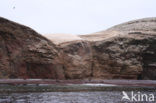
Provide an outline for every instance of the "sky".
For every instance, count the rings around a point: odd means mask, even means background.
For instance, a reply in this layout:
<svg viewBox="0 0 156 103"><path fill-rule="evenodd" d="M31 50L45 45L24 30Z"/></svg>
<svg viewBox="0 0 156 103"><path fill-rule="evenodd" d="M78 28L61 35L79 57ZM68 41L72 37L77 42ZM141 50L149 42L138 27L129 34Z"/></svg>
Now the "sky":
<svg viewBox="0 0 156 103"><path fill-rule="evenodd" d="M88 34L104 30L109 28L112 26L128 21L142 18L151 17L156 17L156 0L0 0L0 16L19 23L30 27L42 34L54 34L58 33L73 34L75 35L80 34Z"/></svg>

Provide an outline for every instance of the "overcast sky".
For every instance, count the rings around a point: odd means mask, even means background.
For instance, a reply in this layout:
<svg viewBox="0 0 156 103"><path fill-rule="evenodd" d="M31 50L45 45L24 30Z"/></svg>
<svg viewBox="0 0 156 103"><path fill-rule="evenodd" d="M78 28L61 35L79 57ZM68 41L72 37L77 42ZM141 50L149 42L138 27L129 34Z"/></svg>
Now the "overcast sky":
<svg viewBox="0 0 156 103"><path fill-rule="evenodd" d="M114 25L125 22L131 20L148 17L156 17L156 0L0 0L0 16L1 16L6 18L17 22L28 26L34 29L38 32L43 34L58 33L82 34L86 34L104 30Z"/></svg>

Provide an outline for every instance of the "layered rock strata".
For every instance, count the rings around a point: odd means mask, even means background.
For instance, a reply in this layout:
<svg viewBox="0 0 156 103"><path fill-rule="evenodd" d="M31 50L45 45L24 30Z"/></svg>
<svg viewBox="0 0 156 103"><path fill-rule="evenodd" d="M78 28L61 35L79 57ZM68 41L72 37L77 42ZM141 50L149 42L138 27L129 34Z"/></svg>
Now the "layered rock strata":
<svg viewBox="0 0 156 103"><path fill-rule="evenodd" d="M45 35L46 37L41 36L40 34L31 29L27 27L2 18L0 18L0 78L44 78L57 79L156 79L156 44L156 18L148 18L132 21L115 26L104 31L98 32L92 34L84 35L79 35L57 34Z"/></svg>

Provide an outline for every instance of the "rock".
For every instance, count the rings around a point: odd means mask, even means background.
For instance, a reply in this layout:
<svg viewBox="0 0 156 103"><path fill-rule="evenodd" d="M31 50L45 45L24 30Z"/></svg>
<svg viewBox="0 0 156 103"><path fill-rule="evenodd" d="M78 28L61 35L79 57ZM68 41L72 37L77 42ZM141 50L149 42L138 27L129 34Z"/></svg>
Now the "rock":
<svg viewBox="0 0 156 103"><path fill-rule="evenodd" d="M76 41L72 42L66 43L60 45L60 47L63 51L62 57L64 66L65 73L66 79L83 79L90 78L92 74L91 75L92 71L92 55L91 48L89 43L85 41Z"/></svg>
<svg viewBox="0 0 156 103"><path fill-rule="evenodd" d="M33 30L27 27L5 19L4 18L0 18L0 78L43 78L60 79L64 79L63 67L59 62L59 56L57 48L53 43Z"/></svg>
<svg viewBox="0 0 156 103"><path fill-rule="evenodd" d="M86 79L91 77L92 69L92 54L90 44L86 41L75 35L61 34L52 34L49 36L50 35L46 35L46 37L57 45L58 45L59 49L63 50L62 51L61 59L64 68L65 74L66 79Z"/></svg>
<svg viewBox="0 0 156 103"><path fill-rule="evenodd" d="M46 79L44 78L55 79L117 79L156 79L156 29L156 18L148 18L132 21L115 26L104 31L86 35L82 35L76 36L77 35L60 34L46 35L45 34L46 38L42 36L33 30L29 28L19 24L10 21L0 17L0 78L39 78Z"/></svg>
<svg viewBox="0 0 156 103"><path fill-rule="evenodd" d="M132 21L115 26L107 30L93 34L87 35L80 35L80 37L89 41L90 41L92 47L93 55L93 76L94 78L107 79L156 79L156 58L156 27L156 18L145 18L147 19L143 19Z"/></svg>

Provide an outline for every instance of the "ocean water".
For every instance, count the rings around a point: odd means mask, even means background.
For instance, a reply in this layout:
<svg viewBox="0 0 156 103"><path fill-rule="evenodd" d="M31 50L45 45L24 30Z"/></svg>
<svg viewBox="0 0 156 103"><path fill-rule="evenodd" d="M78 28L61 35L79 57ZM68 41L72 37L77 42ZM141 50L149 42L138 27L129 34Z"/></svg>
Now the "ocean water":
<svg viewBox="0 0 156 103"><path fill-rule="evenodd" d="M83 92L42 92L30 93L32 92L24 93L1 93L0 96L0 103L156 103L156 102L133 102L127 101L129 102L123 101L121 100L123 95L122 92L123 91L100 91L102 92L96 91L92 92L94 91L86 92L87 91ZM152 92L144 91L140 91L142 93L147 93L145 94L153 93L156 97L156 93L154 91ZM131 91L126 91L126 93L130 95L131 93ZM136 92L137 94L137 91Z"/></svg>
<svg viewBox="0 0 156 103"><path fill-rule="evenodd" d="M0 103L120 103L121 100L119 99L122 97L120 92L110 92L106 91L108 92L55 92L39 93L13 93L9 94L5 93L0 95Z"/></svg>
<svg viewBox="0 0 156 103"><path fill-rule="evenodd" d="M59 85L53 84L47 85L43 84L37 85L33 84L21 85L8 85L6 84L2 85L1 83L0 88L0 103L156 103L156 87L140 86L141 87L129 86L121 86L106 84L94 84L88 83L86 84L73 84ZM148 98L149 94L153 94L154 96L154 102L146 101L144 96L144 100L140 102L141 101L139 101L125 100L127 99L122 100L122 98L124 95L126 93L130 99L132 96L132 92L136 95L136 99L138 100L138 97L141 97L142 94L146 94Z"/></svg>

